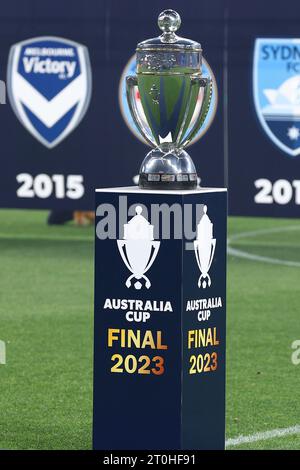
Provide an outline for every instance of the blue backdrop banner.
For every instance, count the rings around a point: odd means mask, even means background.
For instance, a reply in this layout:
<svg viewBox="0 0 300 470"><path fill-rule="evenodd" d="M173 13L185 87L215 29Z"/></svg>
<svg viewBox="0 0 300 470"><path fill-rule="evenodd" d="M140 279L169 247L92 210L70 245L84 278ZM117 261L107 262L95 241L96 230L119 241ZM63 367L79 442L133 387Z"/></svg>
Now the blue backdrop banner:
<svg viewBox="0 0 300 470"><path fill-rule="evenodd" d="M238 215L294 217L299 217L300 193L300 36L299 32L300 2L288 0L284 3L256 0L249 3L228 0L226 37L228 65L227 81L228 85L228 130L229 182L229 209L231 214Z"/></svg>
<svg viewBox="0 0 300 470"><path fill-rule="evenodd" d="M164 0L147 2L135 0L99 0L64 2L56 0L37 2L33 0L12 0L1 5L0 22L0 78L7 83L7 105L0 108L2 169L0 175L0 207L75 209L93 209L94 188L132 184L148 148L140 139L129 115L125 96L124 81L126 75L134 73L136 44L140 41L158 35L157 16L165 8L170 7L170 2ZM219 186L224 184L223 128L222 90L224 37L223 18L223 2L218 0L212 3L207 0L186 2L174 0L171 6L180 13L182 20L180 34L202 43L204 54L204 73L215 76L213 104L204 126L205 136L199 135L189 151L196 165L203 184L207 186Z"/></svg>

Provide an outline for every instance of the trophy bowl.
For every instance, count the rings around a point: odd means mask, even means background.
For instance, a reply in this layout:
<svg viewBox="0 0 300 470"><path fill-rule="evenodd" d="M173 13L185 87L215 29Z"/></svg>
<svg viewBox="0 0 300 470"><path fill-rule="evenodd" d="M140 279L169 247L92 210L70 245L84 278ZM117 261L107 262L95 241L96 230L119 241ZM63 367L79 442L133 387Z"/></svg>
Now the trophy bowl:
<svg viewBox="0 0 300 470"><path fill-rule="evenodd" d="M156 189L194 189L197 185L197 174L193 161L184 148L191 142L203 124L209 109L212 92L211 78L201 76L202 51L201 45L194 41L180 37L175 34L181 23L180 15L172 10L165 10L158 16L158 24L163 33L159 37L144 41L137 45L137 72L135 76L126 77L127 100L132 117L139 131L149 145L154 147L146 156L140 168L139 186L143 188ZM140 112L136 104L135 96L137 88L140 95L143 113ZM200 100L200 106L197 105Z"/></svg>

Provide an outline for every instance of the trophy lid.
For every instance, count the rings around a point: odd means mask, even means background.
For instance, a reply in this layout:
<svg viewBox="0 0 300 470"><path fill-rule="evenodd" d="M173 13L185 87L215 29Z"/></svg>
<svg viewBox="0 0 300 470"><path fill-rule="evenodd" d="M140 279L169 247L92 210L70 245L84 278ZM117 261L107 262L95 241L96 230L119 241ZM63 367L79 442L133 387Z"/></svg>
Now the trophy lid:
<svg viewBox="0 0 300 470"><path fill-rule="evenodd" d="M175 10L168 9L161 12L158 17L158 25L162 32L160 36L140 42L137 46L137 52L153 50L158 50L162 51L165 50L180 51L201 52L201 44L195 41L177 36L175 33L179 28L181 24L181 20L180 16Z"/></svg>

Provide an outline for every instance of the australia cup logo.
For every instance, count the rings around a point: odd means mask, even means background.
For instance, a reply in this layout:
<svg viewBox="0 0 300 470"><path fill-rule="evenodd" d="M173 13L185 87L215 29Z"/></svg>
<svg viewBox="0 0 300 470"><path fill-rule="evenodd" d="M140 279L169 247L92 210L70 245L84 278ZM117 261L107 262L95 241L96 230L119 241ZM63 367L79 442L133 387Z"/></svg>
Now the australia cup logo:
<svg viewBox="0 0 300 470"><path fill-rule="evenodd" d="M125 284L128 289L131 285L133 279L137 280L134 284L135 289L140 289L143 287L142 280L148 290L151 286L151 282L145 274L150 268L155 260L160 246L160 241L154 241L153 226L141 215L142 211L142 206L136 206L136 214L128 223L124 225L124 240L117 240L117 243L120 254L125 265L132 274L127 279Z"/></svg>
<svg viewBox="0 0 300 470"><path fill-rule="evenodd" d="M216 239L213 238L213 225L209 218L207 214L207 206L205 205L203 209L204 213L197 227L197 237L194 243L194 249L197 262L200 272L200 276L198 280L198 286L200 289L201 285L204 289L211 286L211 278L208 272L211 266L213 259L215 251L216 243Z"/></svg>
<svg viewBox="0 0 300 470"><path fill-rule="evenodd" d="M277 146L287 154L294 157L300 154L300 39L277 39L262 38L256 39L254 53L253 76L254 98L256 110L259 119L262 126L269 137Z"/></svg>
<svg viewBox="0 0 300 470"><path fill-rule="evenodd" d="M37 139L48 148L54 147L73 131L83 117L88 107L91 94L91 70L87 47L73 41L57 37L40 37L23 41L11 47L8 64L7 83L9 99L15 113L26 129Z"/></svg>

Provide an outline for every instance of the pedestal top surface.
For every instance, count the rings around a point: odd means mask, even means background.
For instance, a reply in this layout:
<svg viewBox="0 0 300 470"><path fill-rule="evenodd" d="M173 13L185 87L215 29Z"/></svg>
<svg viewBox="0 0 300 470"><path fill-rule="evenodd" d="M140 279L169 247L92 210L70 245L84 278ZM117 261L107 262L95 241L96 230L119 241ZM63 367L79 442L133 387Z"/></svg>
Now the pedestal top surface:
<svg viewBox="0 0 300 470"><path fill-rule="evenodd" d="M157 194L182 195L199 194L217 192L225 192L228 190L225 188L216 188L200 187L193 190L159 190L141 189L137 186L129 186L127 187L120 187L98 188L94 191L99 192L105 192L120 193L124 192L128 193L151 194Z"/></svg>

